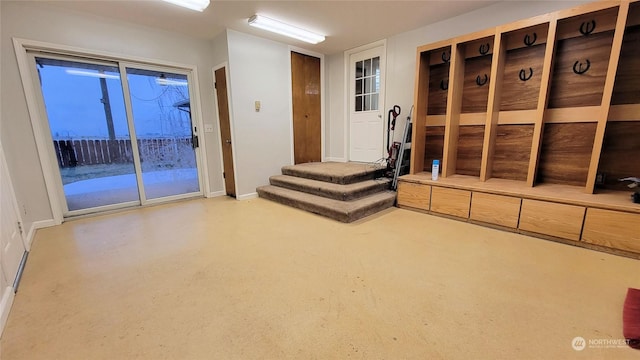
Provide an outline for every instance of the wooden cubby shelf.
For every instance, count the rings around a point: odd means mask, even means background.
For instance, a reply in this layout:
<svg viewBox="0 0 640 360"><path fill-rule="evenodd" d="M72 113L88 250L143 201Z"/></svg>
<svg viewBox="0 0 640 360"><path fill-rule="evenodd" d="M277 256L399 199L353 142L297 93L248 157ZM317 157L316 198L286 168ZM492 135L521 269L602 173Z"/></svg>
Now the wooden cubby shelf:
<svg viewBox="0 0 640 360"><path fill-rule="evenodd" d="M640 6L640 0L599 1L418 47L416 57L415 110L410 174L399 179L398 206L501 227L597 249L627 254L640 254L640 205L631 201L631 190L617 179L631 176L640 177ZM431 162L441 160L439 181L431 181Z"/></svg>

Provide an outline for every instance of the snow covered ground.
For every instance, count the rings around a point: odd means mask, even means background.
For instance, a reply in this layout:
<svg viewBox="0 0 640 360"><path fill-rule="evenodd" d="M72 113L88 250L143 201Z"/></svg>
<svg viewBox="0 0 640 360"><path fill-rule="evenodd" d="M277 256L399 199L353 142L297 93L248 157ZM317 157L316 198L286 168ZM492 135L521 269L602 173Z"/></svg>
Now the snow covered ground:
<svg viewBox="0 0 640 360"><path fill-rule="evenodd" d="M136 178L135 174L126 174L78 181L63 186L68 205L70 211L139 200ZM174 195L200 192L197 169L190 168L188 169L176 169L161 171L147 172L142 174L146 198L152 199Z"/></svg>

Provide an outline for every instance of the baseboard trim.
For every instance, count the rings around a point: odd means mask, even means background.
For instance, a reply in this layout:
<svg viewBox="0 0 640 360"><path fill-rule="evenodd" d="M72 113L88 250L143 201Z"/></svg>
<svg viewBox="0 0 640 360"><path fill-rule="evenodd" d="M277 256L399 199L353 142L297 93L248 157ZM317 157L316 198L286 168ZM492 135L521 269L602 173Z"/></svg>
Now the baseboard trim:
<svg viewBox="0 0 640 360"><path fill-rule="evenodd" d="M326 156L325 161L338 162L346 162L348 161L344 158L331 157L327 157Z"/></svg>
<svg viewBox="0 0 640 360"><path fill-rule="evenodd" d="M226 196L226 191L222 190L223 191L217 191L208 193L206 197L208 198L212 198L217 197Z"/></svg>
<svg viewBox="0 0 640 360"><path fill-rule="evenodd" d="M25 241L25 247L27 251L31 251L30 250L35 234L36 230L49 227L55 226L57 225L55 221L56 220L51 219L50 220L46 220L36 221L32 223L30 228L24 241Z"/></svg>
<svg viewBox="0 0 640 360"><path fill-rule="evenodd" d="M257 192L253 192L255 193L252 193L240 195L236 196L237 200L246 200L256 198L258 197L258 193Z"/></svg>
<svg viewBox="0 0 640 360"><path fill-rule="evenodd" d="M4 290L2 295L2 299L0 302L0 337L1 337L6 325L9 315L15 296L13 289L14 288L10 286L6 286Z"/></svg>

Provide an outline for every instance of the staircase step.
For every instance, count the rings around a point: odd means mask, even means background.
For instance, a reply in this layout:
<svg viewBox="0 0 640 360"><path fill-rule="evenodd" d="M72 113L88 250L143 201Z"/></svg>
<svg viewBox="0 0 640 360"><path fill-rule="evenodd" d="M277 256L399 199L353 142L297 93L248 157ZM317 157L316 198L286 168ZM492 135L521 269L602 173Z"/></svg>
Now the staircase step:
<svg viewBox="0 0 640 360"><path fill-rule="evenodd" d="M386 167L376 164L351 162L347 163L335 162L313 162L282 167L282 174L338 184L351 184L357 182L374 179L382 176Z"/></svg>
<svg viewBox="0 0 640 360"><path fill-rule="evenodd" d="M353 200L374 194L375 193L389 189L391 181L391 179L383 178L372 180L367 180L360 182L345 185L332 183L287 175L278 175L270 177L270 184L276 186L320 196L343 201Z"/></svg>
<svg viewBox="0 0 640 360"><path fill-rule="evenodd" d="M396 193L391 191L385 191L355 200L347 201L341 201L271 185L256 188L260 197L324 216L343 222L348 223L352 222L393 206L395 202Z"/></svg>

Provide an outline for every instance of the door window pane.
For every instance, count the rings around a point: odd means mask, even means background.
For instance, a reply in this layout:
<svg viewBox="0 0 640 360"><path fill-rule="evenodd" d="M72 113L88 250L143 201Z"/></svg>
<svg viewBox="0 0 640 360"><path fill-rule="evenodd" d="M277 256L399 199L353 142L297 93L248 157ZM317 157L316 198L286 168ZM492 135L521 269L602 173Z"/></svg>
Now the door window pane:
<svg viewBox="0 0 640 360"><path fill-rule="evenodd" d="M152 199L175 195L199 192L198 173L194 148L188 80L185 75L131 68L126 68L133 113L133 119L141 161L142 175L146 199Z"/></svg>
<svg viewBox="0 0 640 360"><path fill-rule="evenodd" d="M355 81L355 87L354 91L355 99L355 112L378 110L378 104L380 88L380 57L375 57L365 60L356 62Z"/></svg>
<svg viewBox="0 0 640 360"><path fill-rule="evenodd" d="M364 84L365 93L370 94L372 91L372 78L368 77L369 78L365 78L364 80L365 86Z"/></svg>
<svg viewBox="0 0 640 360"><path fill-rule="evenodd" d="M378 94L372 94L371 97L371 110L377 110L378 108Z"/></svg>
<svg viewBox="0 0 640 360"><path fill-rule="evenodd" d="M355 94L358 95L362 94L363 92L363 87L362 89L363 84L363 80L362 79L358 79L356 80L355 89Z"/></svg>
<svg viewBox="0 0 640 360"><path fill-rule="evenodd" d="M131 146L119 71L116 66L99 65L81 62L43 58L37 57L36 64L49 124L68 209L73 211L134 201L139 201L139 197Z"/></svg>

